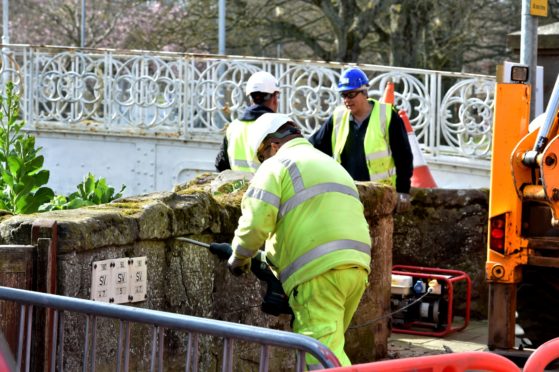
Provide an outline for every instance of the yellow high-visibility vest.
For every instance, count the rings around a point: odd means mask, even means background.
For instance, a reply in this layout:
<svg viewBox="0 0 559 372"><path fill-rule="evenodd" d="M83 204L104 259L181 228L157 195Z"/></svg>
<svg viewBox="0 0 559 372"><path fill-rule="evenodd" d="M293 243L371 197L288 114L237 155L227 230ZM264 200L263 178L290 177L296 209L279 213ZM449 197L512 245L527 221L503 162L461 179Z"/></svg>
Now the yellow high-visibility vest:
<svg viewBox="0 0 559 372"><path fill-rule="evenodd" d="M248 134L251 129L251 125L256 121L244 121L236 119L228 125L226 132L226 136L228 144L227 152L231 168L234 171L240 171L254 173L260 164L255 155L248 143Z"/></svg>
<svg viewBox="0 0 559 372"><path fill-rule="evenodd" d="M396 171L389 144L389 128L392 112L392 105L381 103L372 99L368 100L374 104L369 120L364 140L364 148L368 171L369 171L370 181L380 182L395 186L396 180ZM333 119L332 144L333 156L336 161L341 162L341 154L344 148L349 132L350 111L344 106L340 106L334 110Z"/></svg>
<svg viewBox="0 0 559 372"><path fill-rule="evenodd" d="M284 144L275 155L262 164L254 176L242 201L242 215L232 243L235 255L239 257L253 257L265 241L267 259L283 285L285 291L288 295L297 285L336 267L357 266L369 271L371 242L368 225L364 216L364 210L355 183L344 169L330 157L315 149L305 138L296 138Z"/></svg>

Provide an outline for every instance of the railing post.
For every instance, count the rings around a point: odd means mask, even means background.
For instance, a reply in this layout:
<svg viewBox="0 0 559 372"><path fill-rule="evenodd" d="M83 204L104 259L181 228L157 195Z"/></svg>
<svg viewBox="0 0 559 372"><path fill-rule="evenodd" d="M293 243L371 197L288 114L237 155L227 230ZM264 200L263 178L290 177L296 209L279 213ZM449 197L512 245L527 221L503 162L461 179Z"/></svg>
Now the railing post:
<svg viewBox="0 0 559 372"><path fill-rule="evenodd" d="M56 221L50 220L38 220L32 225L31 242L37 247L36 260L36 267L33 279L33 288L37 291L52 294L56 294L56 288L57 282L56 278L57 268L56 262L58 237L57 232L57 225ZM53 329L56 325L54 322L54 313L52 309L37 308L33 327L34 331L33 336L33 350L34 350L32 363L34 367L47 366L51 365L51 360L53 353L56 348L52 341Z"/></svg>
<svg viewBox="0 0 559 372"><path fill-rule="evenodd" d="M441 76L435 73L430 75L430 95L432 111L432 117L430 129L428 133L428 137L426 140L427 146L434 156L438 156L438 145L440 142L440 122L441 124L440 115L440 102L442 94L442 83Z"/></svg>
<svg viewBox="0 0 559 372"><path fill-rule="evenodd" d="M111 117L113 108L112 105L114 104L111 95L112 76L111 61L111 56L110 52L105 52L104 55L103 81L103 98L102 102L103 108L103 125L106 129L111 121Z"/></svg>
<svg viewBox="0 0 559 372"><path fill-rule="evenodd" d="M233 371L233 352L234 344L232 339L228 337L227 336L224 340L223 353L222 368L222 372L229 372Z"/></svg>
<svg viewBox="0 0 559 372"><path fill-rule="evenodd" d="M30 50L24 49L22 55L23 53L23 66L25 66L21 71L21 85L23 86L25 97L24 103L21 108L25 122L28 127L32 127L31 114L33 105L31 97L32 97L32 92L27 85L30 80L31 82L30 71L32 70L32 66L29 62L28 54L30 54Z"/></svg>

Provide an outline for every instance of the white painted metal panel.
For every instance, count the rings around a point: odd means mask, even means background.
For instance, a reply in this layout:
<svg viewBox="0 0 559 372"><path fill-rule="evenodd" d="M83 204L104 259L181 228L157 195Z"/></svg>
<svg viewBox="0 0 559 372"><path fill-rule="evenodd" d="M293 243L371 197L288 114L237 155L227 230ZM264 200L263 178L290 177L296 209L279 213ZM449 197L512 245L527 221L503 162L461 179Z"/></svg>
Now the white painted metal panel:
<svg viewBox="0 0 559 372"><path fill-rule="evenodd" d="M77 186L90 171L98 178L102 177L118 191L122 184L126 185L124 195L135 195L158 191L171 191L174 185L182 183L201 173L215 171L214 162L219 146L218 141L210 142L185 141L178 139L159 140L150 138L105 136L49 132L34 132L37 144L43 148L41 152L45 158L44 168L50 170L50 179L48 184L56 193L66 195L75 191Z"/></svg>

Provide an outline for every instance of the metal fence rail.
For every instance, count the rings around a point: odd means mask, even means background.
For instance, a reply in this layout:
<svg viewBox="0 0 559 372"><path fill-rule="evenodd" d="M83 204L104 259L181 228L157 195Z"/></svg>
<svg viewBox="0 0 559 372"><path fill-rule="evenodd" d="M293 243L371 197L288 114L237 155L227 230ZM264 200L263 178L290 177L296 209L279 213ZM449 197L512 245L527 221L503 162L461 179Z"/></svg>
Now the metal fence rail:
<svg viewBox="0 0 559 372"><path fill-rule="evenodd" d="M249 102L244 93L247 79L255 71L264 70L274 74L280 83L281 92L279 111L292 114L307 134L323 123L341 101L336 89L340 73L348 64L295 60L232 56L204 55L164 52L132 51L20 45L6 45L2 48L0 91L4 82L13 79L23 95L23 112L29 128L53 130L179 138L187 140L216 136L226 123L239 116ZM494 92L494 78L490 76L360 64L370 79L370 97L381 98L388 81L395 82L395 105L406 110L423 151L432 156L452 156L486 162L490 154Z"/></svg>
<svg viewBox="0 0 559 372"><path fill-rule="evenodd" d="M17 352L17 367L21 367L24 359L25 368L29 371L31 354L31 331L33 319L33 307L50 308L54 313L54 324L51 333L53 347L49 356L50 364L44 368L51 371L62 370L64 358L64 318L67 313L78 313L87 316L82 367L84 371L95 371L97 340L96 336L97 318L101 317L120 320L117 357L117 371L128 371L129 365L130 337L130 323L138 323L152 326L151 339L150 371L154 371L157 364L157 371L163 371L164 329L170 329L188 332L188 344L185 360L185 371L198 371L198 343L200 335L213 335L224 339L222 366L222 371L232 371L234 359L233 352L234 340L240 340L260 344L260 356L259 371L267 371L270 354L270 345L297 351L296 371L305 370L305 354L309 353L319 360L323 367L328 368L339 366L339 362L332 352L321 343L309 337L288 332L246 325L146 309L95 302L87 300L41 293L5 287L0 287L0 300L13 301L21 305L21 312L19 328L19 338Z"/></svg>

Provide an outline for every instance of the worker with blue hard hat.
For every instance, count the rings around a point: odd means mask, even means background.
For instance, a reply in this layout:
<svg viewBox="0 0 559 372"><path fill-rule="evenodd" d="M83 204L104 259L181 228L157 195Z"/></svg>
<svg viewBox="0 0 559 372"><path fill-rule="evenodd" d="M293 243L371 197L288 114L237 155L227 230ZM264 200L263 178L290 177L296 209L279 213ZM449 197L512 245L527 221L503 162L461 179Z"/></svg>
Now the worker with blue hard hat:
<svg viewBox="0 0 559 372"><path fill-rule="evenodd" d="M413 172L413 156L404 123L391 104L384 103L368 98L368 89L369 80L366 75L360 68L352 67L342 72L337 89L341 96L344 104L336 108L330 118L308 139L316 148L333 157L350 173L354 180L380 182L393 186L399 194L399 208L403 209L409 206L410 197L411 179Z"/></svg>

